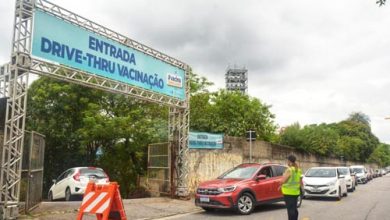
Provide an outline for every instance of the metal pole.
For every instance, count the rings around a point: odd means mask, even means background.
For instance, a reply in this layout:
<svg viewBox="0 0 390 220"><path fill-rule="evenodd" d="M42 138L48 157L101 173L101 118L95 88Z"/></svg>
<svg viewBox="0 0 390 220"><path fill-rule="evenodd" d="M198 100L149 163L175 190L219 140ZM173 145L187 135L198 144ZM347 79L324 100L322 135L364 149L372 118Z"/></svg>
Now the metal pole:
<svg viewBox="0 0 390 220"><path fill-rule="evenodd" d="M249 139L250 147L250 163L252 163L252 130L250 130L249 133L249 138L250 140Z"/></svg>

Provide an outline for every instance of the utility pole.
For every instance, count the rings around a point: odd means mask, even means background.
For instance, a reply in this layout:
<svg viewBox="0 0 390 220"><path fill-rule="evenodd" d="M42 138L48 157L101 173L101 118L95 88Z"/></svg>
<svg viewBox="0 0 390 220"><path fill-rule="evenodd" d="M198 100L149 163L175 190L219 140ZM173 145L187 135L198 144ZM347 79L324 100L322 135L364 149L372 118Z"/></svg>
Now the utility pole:
<svg viewBox="0 0 390 220"><path fill-rule="evenodd" d="M246 132L247 136L246 134L247 141L249 141L249 146L250 144L249 151L249 162L252 163L252 141L255 141L256 139L256 132L254 130L250 130Z"/></svg>

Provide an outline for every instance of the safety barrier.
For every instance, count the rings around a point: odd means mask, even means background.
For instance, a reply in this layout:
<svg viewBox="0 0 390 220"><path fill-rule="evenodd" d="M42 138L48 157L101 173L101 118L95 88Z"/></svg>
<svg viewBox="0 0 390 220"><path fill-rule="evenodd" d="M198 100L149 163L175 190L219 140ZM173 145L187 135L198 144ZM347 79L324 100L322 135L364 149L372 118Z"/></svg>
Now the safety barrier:
<svg viewBox="0 0 390 220"><path fill-rule="evenodd" d="M97 184L90 182L87 186L80 209L78 215L77 220L83 220L83 215L87 213L91 214L95 214L98 220L127 220L124 209L121 197L119 191L119 186L116 182L112 182L108 184Z"/></svg>

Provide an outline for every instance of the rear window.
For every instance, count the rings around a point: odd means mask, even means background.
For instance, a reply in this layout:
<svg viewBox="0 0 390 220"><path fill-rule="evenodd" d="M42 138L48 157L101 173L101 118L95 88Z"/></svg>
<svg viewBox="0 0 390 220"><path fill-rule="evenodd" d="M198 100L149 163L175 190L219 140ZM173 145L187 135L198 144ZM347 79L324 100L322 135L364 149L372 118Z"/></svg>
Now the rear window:
<svg viewBox="0 0 390 220"><path fill-rule="evenodd" d="M80 168L80 172L79 170L81 176L91 176L102 177L106 177L106 175L103 170L99 169L86 168L82 168L81 170Z"/></svg>
<svg viewBox="0 0 390 220"><path fill-rule="evenodd" d="M349 170L348 168L339 168L338 171L341 175L350 175Z"/></svg>
<svg viewBox="0 0 390 220"><path fill-rule="evenodd" d="M353 172L358 173L362 173L365 171L361 168L353 168Z"/></svg>

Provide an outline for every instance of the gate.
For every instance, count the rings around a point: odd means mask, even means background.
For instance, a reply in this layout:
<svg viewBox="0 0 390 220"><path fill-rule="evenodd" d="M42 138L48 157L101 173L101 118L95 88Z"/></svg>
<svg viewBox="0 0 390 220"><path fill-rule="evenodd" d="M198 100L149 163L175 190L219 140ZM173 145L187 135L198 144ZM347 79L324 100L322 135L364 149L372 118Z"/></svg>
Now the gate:
<svg viewBox="0 0 390 220"><path fill-rule="evenodd" d="M172 190L171 187L172 186L171 181L171 152L168 143L159 143L155 144L150 144L148 147L148 155L147 182L151 192L159 194L171 195Z"/></svg>
<svg viewBox="0 0 390 220"><path fill-rule="evenodd" d="M36 132L29 132L25 131L25 142L23 152L22 172L21 177L21 183L20 200L22 204L19 211L23 211L28 212L37 207L42 200L43 177L44 165L44 156L45 140L44 136Z"/></svg>
<svg viewBox="0 0 390 220"><path fill-rule="evenodd" d="M0 219L16 219L18 215L18 206L21 183L22 157L26 114L27 110L27 94L28 80L31 73L49 77L117 94L122 94L140 100L163 105L169 107L168 134L168 140L176 149L174 161L176 169L174 173L175 181L175 195L184 197L188 196L187 178L188 174L187 160L188 148L190 81L190 68L187 64L92 21L45 0L15 0L15 6L12 47L11 62L0 68L0 97L8 97L6 104L3 146L1 150L0 177ZM117 57L108 57L101 52L91 49L88 45L90 38L103 42L110 41L109 46L120 51L127 51L135 61L135 56L145 64L134 67L135 63L125 61ZM47 39L51 42L67 42L67 46L81 52L80 58L68 59L41 50ZM103 60L115 64L119 64L127 72L121 76L102 68ZM164 182L169 184L164 188L169 189L170 181L165 181L172 174L166 162L159 170L151 166L151 171L163 174ZM48 24L61 29L61 33L52 31ZM135 73L139 74L137 80L131 80ZM32 170L40 170L29 167L29 180ZM66 38L76 34L78 37ZM169 158L169 154L165 154L165 158ZM116 73L120 73L117 67Z"/></svg>

